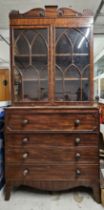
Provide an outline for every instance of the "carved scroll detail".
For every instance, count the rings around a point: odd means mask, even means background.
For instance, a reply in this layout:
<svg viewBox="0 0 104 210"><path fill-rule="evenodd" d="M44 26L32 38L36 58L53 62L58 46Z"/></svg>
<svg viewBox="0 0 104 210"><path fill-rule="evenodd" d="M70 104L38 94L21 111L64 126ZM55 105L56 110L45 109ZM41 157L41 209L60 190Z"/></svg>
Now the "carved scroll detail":
<svg viewBox="0 0 104 210"><path fill-rule="evenodd" d="M58 8L58 6L45 6L45 10L44 8L36 8L28 11L24 13L19 13L19 11L14 11L16 10L11 11L10 16L10 18L24 18L31 17L29 18L34 17L71 17L72 15L72 17L76 16L74 17L78 16L82 16L82 14L78 12L73 10L74 9L68 8Z"/></svg>

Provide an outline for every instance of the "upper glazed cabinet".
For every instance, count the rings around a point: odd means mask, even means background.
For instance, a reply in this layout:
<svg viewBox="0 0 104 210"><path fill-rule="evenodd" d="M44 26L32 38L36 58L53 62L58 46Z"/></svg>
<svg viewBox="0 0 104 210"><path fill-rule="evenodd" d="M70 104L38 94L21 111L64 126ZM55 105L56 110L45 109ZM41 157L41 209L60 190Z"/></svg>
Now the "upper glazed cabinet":
<svg viewBox="0 0 104 210"><path fill-rule="evenodd" d="M74 11L70 9L63 8L59 9L55 6L48 6L43 9L34 9L26 13L22 14L15 11L11 12L10 16L11 38L11 58L12 80L12 100L13 104L22 105L22 104L37 105L53 105L62 104L66 105L73 104L87 104L92 103L93 99L93 64L92 41L92 25L93 21L92 17L87 16Z"/></svg>

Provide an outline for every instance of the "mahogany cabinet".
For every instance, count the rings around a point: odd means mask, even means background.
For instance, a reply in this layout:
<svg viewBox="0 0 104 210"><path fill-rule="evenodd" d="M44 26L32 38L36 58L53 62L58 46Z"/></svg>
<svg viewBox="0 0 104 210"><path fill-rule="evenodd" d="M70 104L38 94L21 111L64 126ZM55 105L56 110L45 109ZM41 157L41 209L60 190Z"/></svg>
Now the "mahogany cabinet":
<svg viewBox="0 0 104 210"><path fill-rule="evenodd" d="M5 193L5 200L9 199L12 186L27 185L43 190L56 191L68 189L79 186L83 186L92 188L93 194L96 201L100 203L99 160L98 156L99 146L99 110L93 103L93 37L92 33L93 23L93 18L77 12L69 8L63 8L59 9L55 6L46 6L45 9L34 9L21 15L18 11L12 11L10 14L11 52L11 70L12 98L12 107L6 108L5 121L5 176L6 180Z"/></svg>

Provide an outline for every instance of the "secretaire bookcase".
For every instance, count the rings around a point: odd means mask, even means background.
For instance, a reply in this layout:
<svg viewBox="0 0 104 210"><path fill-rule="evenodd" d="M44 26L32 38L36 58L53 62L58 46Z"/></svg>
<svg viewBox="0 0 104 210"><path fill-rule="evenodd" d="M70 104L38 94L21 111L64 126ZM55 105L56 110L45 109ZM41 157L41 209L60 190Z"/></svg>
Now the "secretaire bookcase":
<svg viewBox="0 0 104 210"><path fill-rule="evenodd" d="M46 6L45 9L36 8L21 15L17 10L10 13L10 30L11 52L11 75L12 97L12 106L6 108L5 121L5 176L6 180L5 191L5 200L9 199L11 190L14 186L25 185L31 186L37 189L52 191L56 191L69 189L80 186L91 187L95 200L100 203L99 174L99 160L98 156L99 132L99 113L98 109L93 102L93 17L79 13L69 8L59 8L56 6Z"/></svg>

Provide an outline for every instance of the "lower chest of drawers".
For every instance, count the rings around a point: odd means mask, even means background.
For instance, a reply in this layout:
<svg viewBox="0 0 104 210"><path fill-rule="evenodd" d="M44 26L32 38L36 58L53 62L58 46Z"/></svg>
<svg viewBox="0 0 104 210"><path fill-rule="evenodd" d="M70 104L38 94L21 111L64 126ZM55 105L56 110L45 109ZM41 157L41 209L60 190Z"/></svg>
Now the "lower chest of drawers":
<svg viewBox="0 0 104 210"><path fill-rule="evenodd" d="M7 169L6 167L7 175L8 179L14 179L19 178L23 179L23 177L26 179L30 178L39 179L51 179L62 179L80 179L88 179L89 177L93 179L93 174L96 174L96 178L98 175L98 134L90 133L82 134L78 133L74 134L68 133L55 134L51 133L32 134L26 133L22 134L8 133L6 140L6 148L5 152ZM20 173L20 175L17 174Z"/></svg>
<svg viewBox="0 0 104 210"><path fill-rule="evenodd" d="M40 188L55 190L66 189L80 185L91 186L91 185L98 189L99 183L99 147L98 149L99 141L99 115L97 109L88 110L84 109L79 111L71 110L47 110L47 112L43 110L25 109L9 109L9 107L6 111L5 124L5 172L6 184L7 186L21 184L25 184L35 186L37 186L37 183L42 182L42 185L38 185L39 189Z"/></svg>

